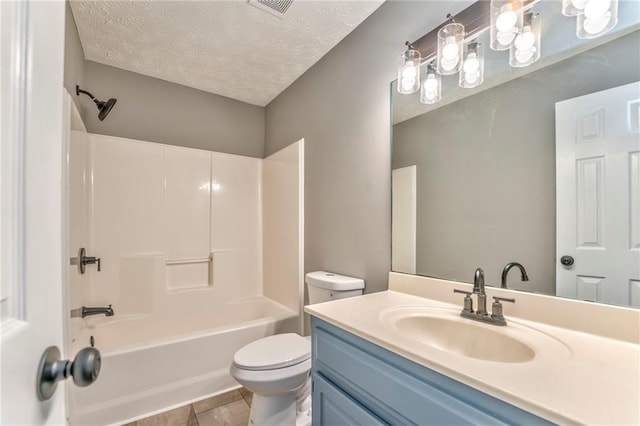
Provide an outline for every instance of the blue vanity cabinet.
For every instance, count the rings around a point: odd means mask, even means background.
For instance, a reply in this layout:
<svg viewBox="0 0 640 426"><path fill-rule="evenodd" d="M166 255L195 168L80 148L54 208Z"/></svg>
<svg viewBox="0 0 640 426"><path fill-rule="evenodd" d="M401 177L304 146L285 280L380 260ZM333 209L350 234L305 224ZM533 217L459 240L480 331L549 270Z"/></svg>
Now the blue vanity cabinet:
<svg viewBox="0 0 640 426"><path fill-rule="evenodd" d="M547 425L552 423L420 365L312 316L313 361L313 426L364 425L488 425Z"/></svg>

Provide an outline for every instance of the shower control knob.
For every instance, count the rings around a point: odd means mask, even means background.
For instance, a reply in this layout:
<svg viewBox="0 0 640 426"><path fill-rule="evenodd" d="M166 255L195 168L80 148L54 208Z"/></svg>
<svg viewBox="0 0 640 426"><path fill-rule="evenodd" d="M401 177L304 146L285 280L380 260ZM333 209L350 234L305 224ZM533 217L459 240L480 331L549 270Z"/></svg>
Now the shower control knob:
<svg viewBox="0 0 640 426"><path fill-rule="evenodd" d="M79 351L73 361L65 360L60 360L60 351L56 346L52 346L46 349L40 361L37 378L37 392L38 398L42 401L50 399L53 395L57 387L58 381L71 377L76 386L83 387L87 386L96 381L101 368L101 359L99 351L92 347L87 347Z"/></svg>
<svg viewBox="0 0 640 426"><path fill-rule="evenodd" d="M568 255L565 255L561 257L560 262L562 265L567 266L572 266L574 263L574 259L573 257Z"/></svg>

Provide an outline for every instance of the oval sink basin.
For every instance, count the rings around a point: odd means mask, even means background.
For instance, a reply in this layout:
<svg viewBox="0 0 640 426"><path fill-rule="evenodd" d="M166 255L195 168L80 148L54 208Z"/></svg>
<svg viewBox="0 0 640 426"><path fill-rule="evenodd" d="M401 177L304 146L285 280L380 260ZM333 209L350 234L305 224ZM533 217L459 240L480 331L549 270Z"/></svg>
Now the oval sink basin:
<svg viewBox="0 0 640 426"><path fill-rule="evenodd" d="M413 337L435 347L468 357L498 362L508 362L515 363L529 361L535 357L535 351L524 343L511 337L483 326L451 319L425 315L400 318L394 323L394 328L399 332Z"/></svg>
<svg viewBox="0 0 640 426"><path fill-rule="evenodd" d="M551 356L564 357L571 354L567 347L554 338L525 326L510 323L506 326L495 326L460 317L459 312L451 309L422 307L405 307L391 309L381 312L380 319L383 324L404 338L420 344L461 356L487 361L506 363L520 363L532 361L541 352L545 352Z"/></svg>

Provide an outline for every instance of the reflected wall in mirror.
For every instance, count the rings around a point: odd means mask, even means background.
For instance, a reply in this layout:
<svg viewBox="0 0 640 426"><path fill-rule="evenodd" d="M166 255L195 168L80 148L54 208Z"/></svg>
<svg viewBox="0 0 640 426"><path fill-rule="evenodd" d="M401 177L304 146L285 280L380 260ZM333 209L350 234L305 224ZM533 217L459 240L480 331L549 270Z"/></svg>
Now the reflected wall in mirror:
<svg viewBox="0 0 640 426"><path fill-rule="evenodd" d="M640 33L636 23L603 43L590 41L535 70L510 80L502 75L503 82L489 89L472 91L466 98L463 89L457 88L453 101L420 114L394 91L393 162L393 211L392 270L472 283L475 268L484 268L488 285L501 286L503 269L509 262L518 262L526 268L529 280L524 282L517 267L507 275L508 288L614 304L640 307L640 63Z"/></svg>

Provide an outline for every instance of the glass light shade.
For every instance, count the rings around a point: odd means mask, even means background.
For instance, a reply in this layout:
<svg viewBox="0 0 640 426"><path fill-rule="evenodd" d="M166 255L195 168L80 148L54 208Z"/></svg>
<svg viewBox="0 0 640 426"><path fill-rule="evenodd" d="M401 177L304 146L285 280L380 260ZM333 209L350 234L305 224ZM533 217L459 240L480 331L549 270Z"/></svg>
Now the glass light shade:
<svg viewBox="0 0 640 426"><path fill-rule="evenodd" d="M474 41L469 43L465 46L463 58L463 63L459 73L459 86L463 88L473 88L478 86L484 82L484 48L482 44Z"/></svg>
<svg viewBox="0 0 640 426"><path fill-rule="evenodd" d="M490 47L494 50L507 50L514 40L517 33L517 29L521 27L522 17L522 0L491 0L490 5L490 18L491 22L490 29Z"/></svg>
<svg viewBox="0 0 640 426"><path fill-rule="evenodd" d="M573 17L579 15L584 8L584 4L586 3L586 0L562 0L562 13L564 16Z"/></svg>
<svg viewBox="0 0 640 426"><path fill-rule="evenodd" d="M441 100L441 76L437 73L436 66L431 62L427 67L427 72L422 85L420 93L420 102L424 104L432 104L437 102Z"/></svg>
<svg viewBox="0 0 640 426"><path fill-rule="evenodd" d="M588 0L584 2L584 7L577 18L576 25L576 34L578 38L585 39L590 39L598 37L606 33L617 25L618 19L618 0Z"/></svg>
<svg viewBox="0 0 640 426"><path fill-rule="evenodd" d="M540 17L539 13L526 12L523 17L523 25L510 48L510 57L509 62L512 67L524 67L532 64L540 58L540 38L541 34Z"/></svg>
<svg viewBox="0 0 640 426"><path fill-rule="evenodd" d="M421 55L417 50L409 49L401 54L398 70L397 83L397 89L400 94L411 94L417 92L420 87L420 67Z"/></svg>
<svg viewBox="0 0 640 426"><path fill-rule="evenodd" d="M438 31L437 58L437 72L442 75L450 75L458 72L461 65L462 52L464 37L464 27L462 24L453 22L446 25Z"/></svg>

